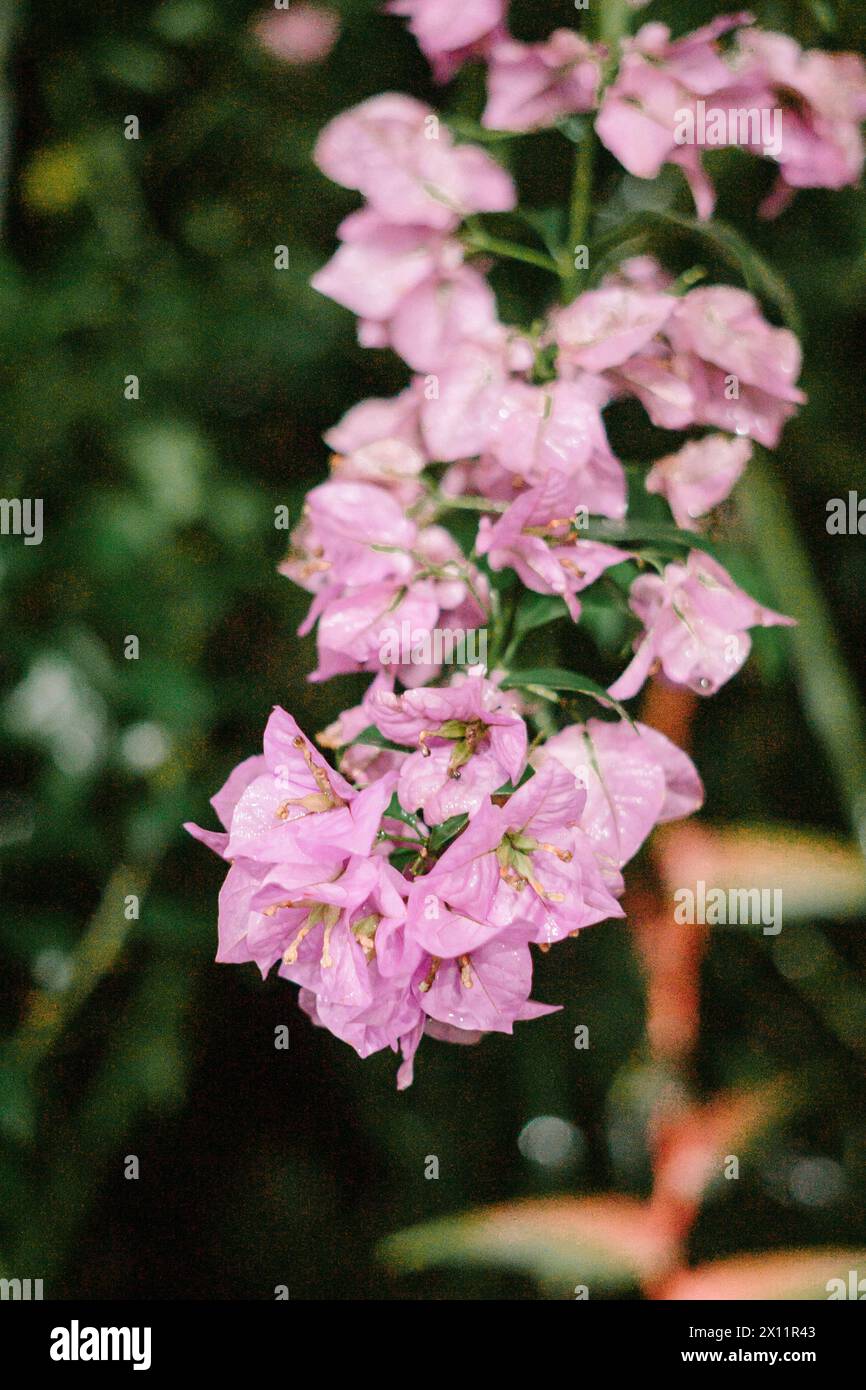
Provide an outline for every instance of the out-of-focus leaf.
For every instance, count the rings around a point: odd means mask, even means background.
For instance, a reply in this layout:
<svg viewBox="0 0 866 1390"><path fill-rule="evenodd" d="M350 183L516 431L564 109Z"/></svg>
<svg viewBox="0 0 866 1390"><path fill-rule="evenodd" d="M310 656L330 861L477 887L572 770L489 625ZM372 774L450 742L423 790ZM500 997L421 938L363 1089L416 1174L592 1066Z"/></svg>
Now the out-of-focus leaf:
<svg viewBox="0 0 866 1390"><path fill-rule="evenodd" d="M734 1152L739 1158L745 1149L778 1115L786 1099L786 1089L781 1083L746 1092L719 1094L706 1105L692 1107L664 1119L658 1127L654 1157L653 1206L670 1211L680 1228L685 1232L708 1185L722 1174L726 1156Z"/></svg>
<svg viewBox="0 0 866 1390"><path fill-rule="evenodd" d="M515 617L514 628L514 637L519 639L530 632L551 622L567 616L567 609L562 599L555 596L527 593L520 603Z"/></svg>
<svg viewBox="0 0 866 1390"><path fill-rule="evenodd" d="M813 1300L850 1297L851 1276L853 1270L855 1287L858 1274L866 1273L866 1250L827 1249L811 1251L785 1251L769 1255L754 1254L708 1263L677 1274L660 1291L656 1297L667 1300L723 1301L740 1300Z"/></svg>
<svg viewBox="0 0 866 1390"><path fill-rule="evenodd" d="M728 825L715 827L691 824L666 827L659 831L655 843L662 873L670 893L703 881L707 887L781 890L785 922L808 921L816 916L844 920L866 910L866 866L856 847L826 832L787 826Z"/></svg>
<svg viewBox="0 0 866 1390"><path fill-rule="evenodd" d="M581 1284L604 1291L624 1290L656 1281L676 1263L676 1245L669 1227L642 1202L623 1197L605 1196L571 1200L558 1197L497 1206L484 1211L416 1226L388 1238L381 1250L388 1264L403 1271L418 1271L438 1265L471 1265L513 1269L526 1273L551 1289L570 1291Z"/></svg>

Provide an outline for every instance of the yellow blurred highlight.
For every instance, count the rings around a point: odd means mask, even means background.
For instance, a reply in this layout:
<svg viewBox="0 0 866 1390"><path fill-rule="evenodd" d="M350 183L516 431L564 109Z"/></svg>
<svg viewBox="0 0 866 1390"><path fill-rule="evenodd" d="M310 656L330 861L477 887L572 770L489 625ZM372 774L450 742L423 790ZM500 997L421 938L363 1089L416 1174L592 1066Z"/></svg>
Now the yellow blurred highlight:
<svg viewBox="0 0 866 1390"><path fill-rule="evenodd" d="M36 151L21 175L22 201L33 211L49 215L62 213L74 207L84 195L89 181L86 161L80 151L72 144L66 143Z"/></svg>

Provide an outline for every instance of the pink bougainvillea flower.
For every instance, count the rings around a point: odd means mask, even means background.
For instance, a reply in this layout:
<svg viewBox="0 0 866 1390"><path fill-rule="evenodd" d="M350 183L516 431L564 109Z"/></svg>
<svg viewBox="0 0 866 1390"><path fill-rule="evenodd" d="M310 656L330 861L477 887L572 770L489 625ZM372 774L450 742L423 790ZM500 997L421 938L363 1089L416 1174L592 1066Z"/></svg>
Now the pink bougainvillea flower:
<svg viewBox="0 0 866 1390"><path fill-rule="evenodd" d="M572 30L558 29L545 42L527 45L508 38L498 41L490 47L488 75L488 98L481 124L493 129L525 131L554 125L561 117L594 109L597 103L603 51Z"/></svg>
<svg viewBox="0 0 866 1390"><path fill-rule="evenodd" d="M609 446L600 407L608 396L603 383L592 376L573 381L560 380L544 386L535 386L513 379L502 392L486 434L485 453L530 486L544 483L552 470L575 480L576 500L594 513L617 517L624 515L626 503L625 474Z"/></svg>
<svg viewBox="0 0 866 1390"><path fill-rule="evenodd" d="M388 327L388 343L414 372L434 373L449 361L454 350L465 340L482 340L496 334L499 326L495 296L484 277L473 267L461 266L450 272L428 277L402 299Z"/></svg>
<svg viewBox="0 0 866 1390"><path fill-rule="evenodd" d="M693 550L685 564L669 564L663 576L645 575L637 579L631 589L631 606L646 630L638 640L633 660L609 691L617 699L631 698L641 687L653 668L658 664L668 678L705 696L714 693L743 666L752 645L747 630L756 626L791 625L794 620L762 606L737 586L721 565L707 555Z"/></svg>
<svg viewBox="0 0 866 1390"><path fill-rule="evenodd" d="M481 149L470 145L454 145L451 135L430 106L399 93L386 93L370 99L334 118L323 130L316 145L315 158L320 169L335 182L362 193L384 221L449 231L471 212L508 211L515 205L515 189L509 174Z"/></svg>
<svg viewBox="0 0 866 1390"><path fill-rule="evenodd" d="M500 807L488 799L430 872L414 884L409 897L407 933L435 958L458 958L471 953L514 925L527 929L536 943L549 946L586 926L623 913L606 884L592 844L579 826L587 795L563 766L552 759Z"/></svg>
<svg viewBox="0 0 866 1390"><path fill-rule="evenodd" d="M514 181L484 148L458 142L430 106L407 95L385 92L336 117L321 133L314 155L322 171L366 201L339 226L340 245L312 284L356 315L362 345L394 349L414 376L394 398L363 400L326 433L332 475L308 494L281 570L312 595L301 635L316 631L317 682L342 674L372 673L366 694L318 736L340 763L335 771L283 709L272 711L262 754L239 763L212 801L223 830L187 829L230 863L220 896L218 961L253 963L299 985L301 1009L364 1057L388 1047L400 1055L398 1087L409 1085L422 1036L464 1044L552 1011L530 999L533 944L544 950L607 918L621 917L622 870L656 825L696 811L704 790L687 754L649 726L596 718L550 735L537 696L501 691L505 663L487 674L486 628L510 654L535 621L580 614L582 591L634 554L587 538L590 516L625 517L626 473L610 447L603 414L613 402L636 398L656 427L678 431L706 425L725 432L675 446L648 471L646 489L665 496L680 527L689 527L727 497L752 453L750 439L773 446L800 403L800 346L793 334L768 322L754 296L724 284L687 290L648 254L624 259L593 288L521 329L500 321L483 248L535 260L466 217L514 209ZM751 15L727 15L675 42L665 24L647 24L614 55L566 29L527 45L504 32L505 0L392 0L442 79L474 56L490 59L486 126L516 131L545 128L596 108L599 138L635 177L654 178L667 162L684 170L702 217L711 213L715 193L701 163L702 148L715 143L699 103L716 107L729 133L719 139L778 159L777 208L799 186L841 187L857 178L865 160L859 123L866 115L866 66L852 55L804 54L791 39L749 31ZM614 699L632 697L654 670L700 693L712 693L743 665L750 648L749 629L792 621L753 601L703 549L655 574L642 567L629 601L643 628L629 665L609 690ZM742 115L776 116L783 107L784 138L775 148L743 126ZM263 42L289 40L286 15L259 24ZM474 549L447 512L480 515ZM563 600L522 607L522 590Z"/></svg>
<svg viewBox="0 0 866 1390"><path fill-rule="evenodd" d="M331 260L312 277L311 286L360 316L359 337L364 346L392 347L415 372L435 372L461 340L498 336L499 327L494 293L477 269L463 265L463 251L459 243L427 227L391 224L367 207L347 217L338 229L344 241Z"/></svg>
<svg viewBox="0 0 866 1390"><path fill-rule="evenodd" d="M601 140L630 173L640 178L657 178L665 162L679 164L692 188L699 216L710 217L716 197L700 163L700 148L695 144L677 143L678 124L684 111L694 108L699 99L713 98L714 103L741 105L737 76L723 54L718 41L728 31L753 22L748 13L723 16L682 39L672 42L667 26L653 22L642 27L634 38L623 41L623 57L615 80L606 90L595 126Z"/></svg>
<svg viewBox="0 0 866 1390"><path fill-rule="evenodd" d="M558 1006L548 1006L529 1000L532 982L532 963L527 930L516 928L505 931L464 957L446 960L432 959L419 965L413 987L414 995L426 1014L441 1023L465 1032L493 1031L511 1034L516 1022L534 1019L558 1011Z"/></svg>
<svg viewBox="0 0 866 1390"><path fill-rule="evenodd" d="M338 423L325 433L324 438L327 445L341 455L349 455L362 448L389 440L400 440L421 451L419 412L423 398L419 383L413 383L395 397L366 399L353 406Z"/></svg>
<svg viewBox="0 0 866 1390"><path fill-rule="evenodd" d="M291 65L302 66L321 62L327 57L336 42L340 29L340 17L333 9L297 2L287 10L262 14L257 19L254 26L256 37L273 56Z"/></svg>
<svg viewBox="0 0 866 1390"><path fill-rule="evenodd" d="M304 506L305 521L309 529L305 534L307 544L314 539L314 553L328 566L327 573L331 583L379 582L384 579L409 577L413 567L410 552L417 537L417 527L407 516L401 502L386 490L374 484L357 481L331 480L308 493Z"/></svg>
<svg viewBox="0 0 866 1390"><path fill-rule="evenodd" d="M264 979L282 954L282 927L271 918L252 909L252 900L267 870L267 865L241 859L231 865L220 891L218 909L218 945L216 961L222 964L238 964L254 962Z"/></svg>
<svg viewBox="0 0 866 1390"><path fill-rule="evenodd" d="M494 345L467 341L455 347L439 374L434 390L424 401L421 408L422 432L427 452L431 458L445 462L455 461L479 455L483 452L495 420L508 375L507 356L502 342Z"/></svg>
<svg viewBox="0 0 866 1390"><path fill-rule="evenodd" d="M194 837L225 858L232 821L237 802L250 784L259 776L268 771L264 755L255 755L244 760L233 769L223 786L211 799L211 804L224 828L224 832L216 832L203 829L192 823L185 823L184 828Z"/></svg>
<svg viewBox="0 0 866 1390"><path fill-rule="evenodd" d="M695 288L680 299L664 331L675 352L689 359L689 373L696 401L696 422L715 426L739 435L747 435L772 448L778 443L783 424L807 398L795 384L802 365L802 352L798 339L790 330L769 325L753 295L728 285Z"/></svg>
<svg viewBox="0 0 866 1390"><path fill-rule="evenodd" d="M694 382L693 361L683 355L673 354L664 343L657 343L646 353L635 356L613 372L613 381L627 394L635 396L644 407L652 423L661 428L672 430L685 430L697 422L698 402Z"/></svg>
<svg viewBox="0 0 866 1390"><path fill-rule="evenodd" d="M334 255L311 279L312 287L366 320L389 321L405 296L435 273L449 251L459 265L461 249L427 227L391 223L370 208L363 208L349 215L337 229L343 243Z"/></svg>
<svg viewBox="0 0 866 1390"><path fill-rule="evenodd" d="M695 288L675 302L675 310L666 328L666 334L675 351L691 353L735 376L740 382L756 386L783 399L800 402L805 398L794 386L802 365L802 352L797 338L790 330L771 326L764 317L756 299L748 292L731 286L720 285Z"/></svg>
<svg viewBox="0 0 866 1390"><path fill-rule="evenodd" d="M611 286L582 294L567 307L556 311L551 318L552 335L559 348L560 360L564 365L575 366L591 372L600 372L623 364L647 346L666 325L677 304L674 296L664 293L617 286Z"/></svg>
<svg viewBox="0 0 866 1390"><path fill-rule="evenodd" d="M390 580L346 589L339 587L324 591L316 597L298 633L303 636L317 624L318 667L309 678L314 681L329 679L334 675L380 669L380 654L390 631L400 632L404 623L410 631L429 632L435 627L440 610L433 585L429 581L400 585Z"/></svg>
<svg viewBox="0 0 866 1390"><path fill-rule="evenodd" d="M410 30L433 69L437 81L448 81L466 60L475 56L483 56L494 36L501 33L508 0L389 0L386 8L390 13L408 18Z"/></svg>
<svg viewBox="0 0 866 1390"><path fill-rule="evenodd" d="M264 735L264 763L242 791L232 812L226 856L233 859L239 857L271 863L288 861L296 854L300 860L338 859L350 853L363 854L372 848L383 805L387 803L388 786L378 784L359 794L328 763L300 730L294 719L278 706L271 714Z"/></svg>
<svg viewBox="0 0 866 1390"><path fill-rule="evenodd" d="M374 723L369 704L379 692L393 690L393 677L381 670L374 679L360 704L341 713L337 719L315 737L319 746L328 750L342 750L338 762L339 770L356 786L362 788L392 772L397 773L407 753L355 741Z"/></svg>
<svg viewBox="0 0 866 1390"><path fill-rule="evenodd" d="M791 36L756 30L738 34L734 62L741 80L756 87L763 84L768 90L767 105L781 111L781 137L778 151L766 152L780 164L780 181L774 194L764 207L765 214L773 215L796 187L826 187L837 189L857 182L863 170L864 148L861 127L866 115L866 67L860 55L849 53L835 54L818 51L803 51Z"/></svg>
<svg viewBox="0 0 866 1390"><path fill-rule="evenodd" d="M473 675L459 684L438 688L416 688L398 696L380 687L365 703L374 724L391 741L407 744L416 749L401 763L397 791L401 805L408 811L422 810L427 825L435 825L461 813L475 814L488 795L511 781L516 786L524 770L527 744L526 726L507 697L492 682Z"/></svg>
<svg viewBox="0 0 866 1390"><path fill-rule="evenodd" d="M414 445L402 439L387 437L360 447L347 455L333 455L330 460L332 475L337 481L353 481L376 484L387 489L405 509L416 503L424 494L424 487L418 480L426 465L426 459Z"/></svg>
<svg viewBox="0 0 866 1390"><path fill-rule="evenodd" d="M485 556L494 571L513 567L525 586L534 592L562 596L574 621L578 621L581 609L576 595L597 580L603 571L629 558L628 553L606 544L582 539L574 517L580 498L586 495L577 479L552 469L544 485L524 491L497 522L485 517L480 521L477 545L478 553Z"/></svg>
<svg viewBox="0 0 866 1390"><path fill-rule="evenodd" d="M655 825L692 814L703 804L703 786L691 759L662 734L644 724L589 719L586 724L571 725L551 737L533 756L533 764L541 766L552 757L564 765L586 790L587 802L581 817L581 827L593 843L603 864L607 863L619 870L634 856Z"/></svg>
<svg viewBox="0 0 866 1390"><path fill-rule="evenodd" d="M402 982L397 983L382 978L374 960L368 967L373 993L371 1003L359 1006L336 1004L318 997L311 990L301 989L298 1003L313 1021L353 1047L360 1057L365 1058L388 1047L395 1051L401 1047L407 1060L411 1061L423 1030L424 1014L413 994ZM411 1068L405 1074L402 1069L398 1084L399 1090L411 1083Z"/></svg>
<svg viewBox="0 0 866 1390"><path fill-rule="evenodd" d="M369 1005L374 999L374 978L368 967L376 952L376 940L395 932L405 920L405 880L383 857L370 859L351 858L338 876L297 888L293 876L278 865L265 877L252 900L253 909L275 916L283 925L281 975L314 991L318 1000L340 1005L358 1007Z"/></svg>
<svg viewBox="0 0 866 1390"><path fill-rule="evenodd" d="M594 847L582 826L587 800L586 791L562 765L553 760L534 774L502 807L500 821L504 834L497 850L501 881L493 907L493 921L530 924L535 942L546 947L606 918L625 915L610 888L622 892L622 881L606 882Z"/></svg>
<svg viewBox="0 0 866 1390"><path fill-rule="evenodd" d="M742 474L752 454L752 446L748 439L715 434L687 444L680 450L657 461L646 476L646 487L649 492L663 495L668 502L678 525L685 529L696 529L696 519L704 516L729 496L733 487Z"/></svg>

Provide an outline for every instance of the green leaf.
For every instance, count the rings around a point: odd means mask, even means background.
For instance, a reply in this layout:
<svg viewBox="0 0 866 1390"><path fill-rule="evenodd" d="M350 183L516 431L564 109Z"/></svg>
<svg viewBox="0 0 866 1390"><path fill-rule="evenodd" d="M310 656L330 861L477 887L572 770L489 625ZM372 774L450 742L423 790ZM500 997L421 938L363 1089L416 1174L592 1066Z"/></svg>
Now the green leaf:
<svg viewBox="0 0 866 1390"><path fill-rule="evenodd" d="M375 726L371 725L361 732L347 747L357 745L374 746L390 751L407 752L406 748L386 739Z"/></svg>
<svg viewBox="0 0 866 1390"><path fill-rule="evenodd" d="M611 697L605 688L591 678L559 668L536 668L525 671L512 671L501 683L503 689L518 688L525 689L549 698L555 698L554 692L563 691L586 695L596 700L605 707L614 709L631 724L631 717L620 702Z"/></svg>
<svg viewBox="0 0 866 1390"><path fill-rule="evenodd" d="M650 546L674 551L699 549L718 559L718 547L701 534L682 529L672 523L637 520L631 521L591 520L581 531L582 538L617 545L639 546L644 543Z"/></svg>
<svg viewBox="0 0 866 1390"><path fill-rule="evenodd" d="M432 852L436 852L457 836L463 829L468 822L468 815L462 814L450 818L433 829L428 846Z"/></svg>
<svg viewBox="0 0 866 1390"><path fill-rule="evenodd" d="M384 818L395 819L409 826L420 835L425 835L426 833L417 816L403 809L395 793L392 797L387 808L383 814Z"/></svg>
<svg viewBox="0 0 866 1390"><path fill-rule="evenodd" d="M567 609L562 599L556 596L529 593L520 603L515 618L512 646L515 638L521 638L536 629L567 616Z"/></svg>

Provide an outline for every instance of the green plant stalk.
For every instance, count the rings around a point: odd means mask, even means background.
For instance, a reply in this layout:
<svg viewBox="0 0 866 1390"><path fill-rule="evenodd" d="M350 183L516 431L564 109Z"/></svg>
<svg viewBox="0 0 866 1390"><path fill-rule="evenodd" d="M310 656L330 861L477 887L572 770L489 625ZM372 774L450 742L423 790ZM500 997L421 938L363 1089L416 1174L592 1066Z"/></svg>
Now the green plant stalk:
<svg viewBox="0 0 866 1390"><path fill-rule="evenodd" d="M589 266L582 268L575 264L579 248L588 247L588 233L592 210L592 198L597 138L593 125L589 126L577 150L569 207L567 244L559 259L562 301L567 304L580 292L589 273ZM630 12L627 0L595 0L590 19L590 30L592 38L606 45L612 58L616 54L620 40L629 30Z"/></svg>
<svg viewBox="0 0 866 1390"><path fill-rule="evenodd" d="M738 489L740 505L755 546L775 593L790 593L797 626L790 630L795 671L806 716L824 750L859 847L866 858L866 720L859 694L839 648L827 604L815 578L809 558L797 531L790 505L767 457L758 450Z"/></svg>
<svg viewBox="0 0 866 1390"><path fill-rule="evenodd" d="M511 241L491 236L481 228L471 227L464 239L464 245L471 251L487 252L494 255L528 264L556 274L558 270L557 263L549 256L544 253Z"/></svg>
<svg viewBox="0 0 866 1390"><path fill-rule="evenodd" d="M569 208L568 227L568 242L562 253L560 264L563 303L569 303L579 292L583 281L588 272L588 266L583 269L576 265L579 250L587 248L587 235L592 208L592 189L595 158L596 135L592 129L588 129L577 151Z"/></svg>
<svg viewBox="0 0 866 1390"><path fill-rule="evenodd" d="M16 1063L29 1072L36 1068L49 1052L102 979L112 971L125 945L133 923L124 916L124 900L127 895L144 896L151 875L148 869L121 866L113 872L97 909L75 949L72 979L68 988L58 996L42 990L36 993L12 1043L12 1055Z"/></svg>
<svg viewBox="0 0 866 1390"><path fill-rule="evenodd" d="M629 31L631 14L628 0L593 0L592 9L592 37L614 50L623 36Z"/></svg>

